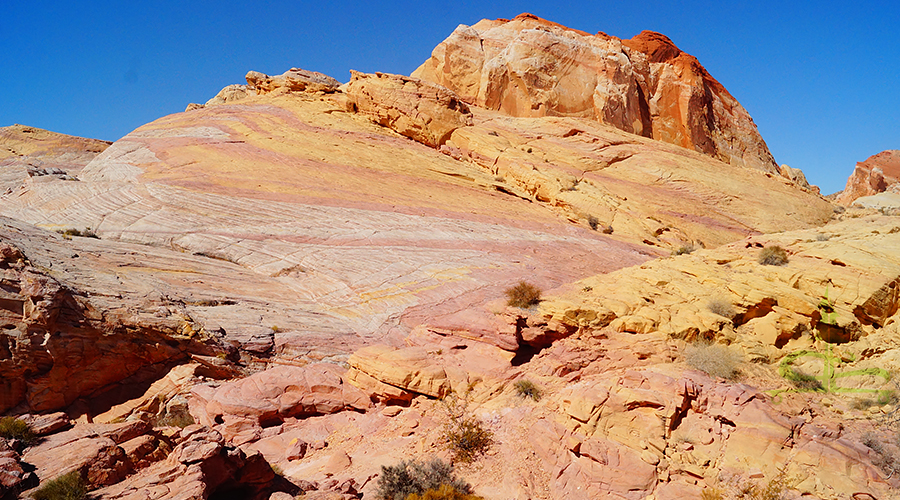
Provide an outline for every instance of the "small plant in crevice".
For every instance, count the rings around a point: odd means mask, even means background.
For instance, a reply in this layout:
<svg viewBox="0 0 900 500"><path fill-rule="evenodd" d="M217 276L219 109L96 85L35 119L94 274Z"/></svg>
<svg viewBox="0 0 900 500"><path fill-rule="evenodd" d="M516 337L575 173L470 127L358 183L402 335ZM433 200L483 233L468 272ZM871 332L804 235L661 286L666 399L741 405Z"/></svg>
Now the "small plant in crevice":
<svg viewBox="0 0 900 500"><path fill-rule="evenodd" d="M763 248L760 252L758 259L759 264L763 265L782 266L787 264L789 260L787 252L780 246L776 245L771 245Z"/></svg>
<svg viewBox="0 0 900 500"><path fill-rule="evenodd" d="M598 230L598 229L600 222L598 218L594 216L589 216L587 221L590 228L595 231Z"/></svg>
<svg viewBox="0 0 900 500"><path fill-rule="evenodd" d="M698 342L685 347L684 360L688 365L715 377L720 377L729 380L734 380L740 375L739 366L742 360L739 354L727 346L721 344L706 342Z"/></svg>
<svg viewBox="0 0 900 500"><path fill-rule="evenodd" d="M695 251L696 247L692 244L688 245L684 245L673 251L672 252L672 256L675 256L689 254Z"/></svg>
<svg viewBox="0 0 900 500"><path fill-rule="evenodd" d="M734 318L737 313L736 310L730 301L720 297L711 299L707 304L707 309L714 314L730 319Z"/></svg>
<svg viewBox="0 0 900 500"><path fill-rule="evenodd" d="M30 496L35 500L85 500L87 497L88 489L79 471L74 471L45 482L36 490Z"/></svg>
<svg viewBox="0 0 900 500"><path fill-rule="evenodd" d="M56 232L64 237L70 237L72 236L99 239L101 238L90 227L86 227L83 231L74 228L70 228L63 230L57 230Z"/></svg>
<svg viewBox="0 0 900 500"><path fill-rule="evenodd" d="M862 437L861 443L874 451L876 456L872 463L890 477L900 472L900 455L890 449L883 439L873 433L869 432ZM900 445L900 441L896 444Z"/></svg>
<svg viewBox="0 0 900 500"><path fill-rule="evenodd" d="M541 297L541 290L535 286L524 281L521 281L515 286L504 291L508 299L507 304L512 307L525 308L538 304Z"/></svg>
<svg viewBox="0 0 900 500"><path fill-rule="evenodd" d="M542 391L532 381L525 379L520 379L515 382L514 386L517 394L523 398L529 398L535 401L539 401L542 395Z"/></svg>
<svg viewBox="0 0 900 500"><path fill-rule="evenodd" d="M794 368L785 375L785 379L789 381L797 390L805 392L825 392L825 388L820 380L816 377Z"/></svg>
<svg viewBox="0 0 900 500"><path fill-rule="evenodd" d="M398 464L393 466L382 466L377 485L376 498L383 500L406 500L413 495L424 495L428 491L444 489L445 493L453 494L446 489L450 489L460 495L469 495L472 490L470 485L463 480L455 476L452 465L435 458L427 462L415 461L402 461ZM451 496L445 498L456 498Z"/></svg>

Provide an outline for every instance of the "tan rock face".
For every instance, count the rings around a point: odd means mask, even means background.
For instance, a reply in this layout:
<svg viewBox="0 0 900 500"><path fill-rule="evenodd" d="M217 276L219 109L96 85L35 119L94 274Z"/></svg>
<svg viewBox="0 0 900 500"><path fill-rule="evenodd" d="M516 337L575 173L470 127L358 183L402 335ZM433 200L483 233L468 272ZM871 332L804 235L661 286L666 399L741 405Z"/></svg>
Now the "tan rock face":
<svg viewBox="0 0 900 500"><path fill-rule="evenodd" d="M872 156L862 162L858 163L848 180L844 190L838 194L836 201L842 205L848 206L854 202L857 198L875 195L886 191L891 186L900 182L900 150L887 150Z"/></svg>
<svg viewBox="0 0 900 500"><path fill-rule="evenodd" d="M455 129L473 124L470 109L453 92L430 82L408 77L381 73L367 74L351 71L352 79L344 90L357 110L381 125L390 128L402 135L432 147L437 147L443 144Z"/></svg>
<svg viewBox="0 0 900 500"><path fill-rule="evenodd" d="M50 179L73 180L84 166L109 146L110 142L65 135L37 128L20 125L6 127L0 127L0 193L11 193L28 183L45 181Z"/></svg>
<svg viewBox="0 0 900 500"><path fill-rule="evenodd" d="M254 91L258 94L265 94L280 89L295 92L334 92L340 84L336 79L321 73L296 68L292 68L283 74L276 76L271 76L255 71L248 72L246 76L248 91Z"/></svg>
<svg viewBox="0 0 900 500"><path fill-rule="evenodd" d="M482 21L470 27L462 25L433 51L431 58L414 72L413 76L438 83L455 92L467 103L521 117L568 116L594 119L626 131L698 151L730 164L776 172L777 166L748 113L700 64L694 57L684 53L662 34L645 31L630 40L623 40L600 33L593 36L523 13L512 20Z"/></svg>

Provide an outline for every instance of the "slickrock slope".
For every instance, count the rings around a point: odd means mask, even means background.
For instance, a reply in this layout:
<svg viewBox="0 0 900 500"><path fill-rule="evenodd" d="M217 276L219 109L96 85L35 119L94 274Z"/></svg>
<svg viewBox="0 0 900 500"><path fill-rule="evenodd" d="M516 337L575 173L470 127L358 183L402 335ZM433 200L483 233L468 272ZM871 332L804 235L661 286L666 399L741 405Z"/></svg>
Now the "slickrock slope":
<svg viewBox="0 0 900 500"><path fill-rule="evenodd" d="M594 119L625 131L695 150L732 165L778 172L777 165L747 111L703 67L696 58L681 51L663 34L645 31L627 41L601 33L594 35L564 27L529 14L522 14L511 20L483 20L472 26L460 25L447 39L437 46L429 59L414 72L413 76L436 82L454 91L466 103L520 117L569 116Z"/></svg>
<svg viewBox="0 0 900 500"><path fill-rule="evenodd" d="M517 365L506 365L502 351L461 329L451 333L425 325L407 340L416 347L394 350L373 346L351 356L351 379L385 401L400 401L402 392L435 396L452 391L461 396L496 435L495 448L466 476L486 498L640 498L699 498L702 488L732 489L747 484L766 485L784 469L790 489L806 498L889 498L900 484L891 464L900 453L896 440L897 389L889 374L900 372L900 294L900 221L888 216L837 222L819 229L754 237L719 248L655 261L571 284L530 310L518 310L517 337L529 336L529 330L545 330L558 338ZM362 434L377 442L384 426L407 430L393 455L439 453L442 409L419 398L392 423L379 423ZM756 259L763 244L781 244L790 254L786 266L761 266ZM512 381L530 379L544 392L538 403L517 397ZM344 441L353 463L377 458L368 444ZM738 370L737 380L725 380L704 373L725 363ZM723 347L702 356L692 354L708 347L691 341L707 337ZM310 470L304 460L283 462L299 474Z"/></svg>
<svg viewBox="0 0 900 500"><path fill-rule="evenodd" d="M887 150L872 156L862 162L858 163L848 180L845 188L836 198L836 202L847 207L859 198L874 195L888 191L890 187L896 185L900 179L900 150Z"/></svg>
<svg viewBox="0 0 900 500"><path fill-rule="evenodd" d="M7 192L17 188L32 178L38 182L43 175L69 180L73 180L84 166L109 146L110 142L65 135L37 128L20 125L13 125L6 127L0 127L0 193Z"/></svg>
<svg viewBox="0 0 900 500"><path fill-rule="evenodd" d="M460 472L487 499L690 498L716 484L773 477L775 465L787 463L810 498L836 498L866 491L880 499L893 480L877 466L875 451L859 444L864 430L880 431L824 378L830 397L786 392L776 401L764 390L789 388L774 368L789 349L828 349L822 340L810 340L802 325L841 342L842 362L895 367L896 259L890 218L827 225L831 240L818 241L814 229L834 217L833 207L788 167L778 171L742 108L691 58L657 35L643 34L631 41L582 34L524 15L512 22L480 22L510 40L526 32L592 47L612 46L633 68L598 107L516 114L471 100L470 94L425 77L354 73L350 84L297 68L275 77L250 71L245 85L227 87L212 100L142 126L100 153L71 180L56 176L29 177L1 195L0 253L0 413L21 415L63 410L70 416L23 415L42 434L37 445L0 438L1 486L19 492L73 469L104 499L198 499L229 495L276 500L305 491L310 499L373 497L381 466L413 458L449 457L441 439L451 410L436 398L461 398L456 410L478 416L495 433L491 452ZM703 336L727 341L756 364L742 363L743 383L726 382L685 365L686 340ZM504 289L526 279L545 291L545 301L528 310L505 306ZM789 248L792 261L785 269L759 269L755 246L772 240ZM699 304L714 293L730 299L731 319L706 313ZM513 383L526 377L545 391L541 401L523 401ZM882 372L865 372L840 387L868 389ZM101 239L50 232L90 227ZM681 246L710 248L677 258L666 257ZM829 276L827 312L815 291ZM839 428L837 410L860 422ZM595 113L631 120L631 130ZM613 104L635 91L645 101ZM584 75L592 96L599 81Z"/></svg>

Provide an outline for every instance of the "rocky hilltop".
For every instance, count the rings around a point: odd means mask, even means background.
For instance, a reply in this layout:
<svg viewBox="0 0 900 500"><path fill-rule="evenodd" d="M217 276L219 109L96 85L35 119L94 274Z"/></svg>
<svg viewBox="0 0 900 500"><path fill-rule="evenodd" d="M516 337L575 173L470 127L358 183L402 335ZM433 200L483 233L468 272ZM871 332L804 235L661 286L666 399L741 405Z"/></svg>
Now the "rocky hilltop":
<svg viewBox="0 0 900 500"><path fill-rule="evenodd" d="M297 67L275 76L250 71L244 84L227 86L209 101L144 125L107 147L90 141L71 147L83 165L64 175L11 175L0 203L0 410L32 432L16 432L11 418L0 422L0 498L24 496L60 477L83 484L97 499L332 499L375 498L400 461L442 459L483 499L649 498L663 500L774 489L790 498L883 499L900 487L900 449L896 437L900 255L900 221L857 206L842 212L806 183L801 171L775 165L743 108L698 63L661 35L646 32L631 40L582 33L524 14L457 29L413 76L354 73L349 83ZM21 162L53 158L56 152L11 133L1 137ZM453 434L473 430L483 445L463 455ZM561 98L588 95L590 105Z"/></svg>
<svg viewBox="0 0 900 500"><path fill-rule="evenodd" d="M472 26L461 25L435 49L430 58L414 72L414 76L438 83L454 91L467 103L519 117L568 116L593 119L631 133L695 150L729 164L777 172L777 165L748 113L700 63L696 58L682 51L667 37L647 30L627 41L601 33L594 35L564 27L529 14L522 14L511 20L484 20Z"/></svg>
<svg viewBox="0 0 900 500"><path fill-rule="evenodd" d="M853 172L848 179L845 189L836 196L837 203L848 206L860 198L872 196L892 190L891 188L897 185L900 180L900 150L887 150L872 156L862 162L857 163Z"/></svg>

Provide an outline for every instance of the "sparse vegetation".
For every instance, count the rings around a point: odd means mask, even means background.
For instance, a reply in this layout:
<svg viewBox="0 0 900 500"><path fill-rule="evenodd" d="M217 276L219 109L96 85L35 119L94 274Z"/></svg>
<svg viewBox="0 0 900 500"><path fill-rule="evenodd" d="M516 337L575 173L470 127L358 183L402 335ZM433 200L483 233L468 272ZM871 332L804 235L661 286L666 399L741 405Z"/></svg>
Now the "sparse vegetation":
<svg viewBox="0 0 900 500"><path fill-rule="evenodd" d="M772 246L767 246L760 251L758 262L762 265L767 265L782 266L788 264L788 254L783 248L777 245L770 245Z"/></svg>
<svg viewBox="0 0 900 500"><path fill-rule="evenodd" d="M514 386L518 395L524 398L529 398L535 401L539 401L543 392L532 382L526 379L520 379L515 382Z"/></svg>
<svg viewBox="0 0 900 500"><path fill-rule="evenodd" d="M83 500L87 498L87 486L78 471L74 471L56 478L45 483L31 494L33 500Z"/></svg>
<svg viewBox="0 0 900 500"><path fill-rule="evenodd" d="M696 246L692 245L685 245L680 247L672 252L672 255L675 256L689 254L696 250Z"/></svg>
<svg viewBox="0 0 900 500"><path fill-rule="evenodd" d="M783 466L778 471L775 476L763 485L751 481L737 482L727 485L719 485L705 488L701 493L701 500L783 500L787 498L788 491L793 487L795 481L787 476L786 470Z"/></svg>
<svg viewBox="0 0 900 500"><path fill-rule="evenodd" d="M505 293L508 299L507 304L512 307L525 308L538 304L541 297L541 290L535 286L524 281L520 281L517 285L506 290Z"/></svg>
<svg viewBox="0 0 900 500"><path fill-rule="evenodd" d="M27 446L35 443L36 437L29 425L25 421L12 417L2 417L0 420L0 437L8 439L15 439L23 443Z"/></svg>
<svg viewBox="0 0 900 500"><path fill-rule="evenodd" d="M884 444L883 440L873 433L866 433L860 442L874 451L877 457L873 460L873 464L881 469L885 474L892 475L900 472L900 457L892 451Z"/></svg>
<svg viewBox="0 0 900 500"><path fill-rule="evenodd" d="M595 231L598 229L599 225L599 219L593 215L588 217L588 223L590 228Z"/></svg>
<svg viewBox="0 0 900 500"><path fill-rule="evenodd" d="M484 454L493 445L493 433L485 427L482 421L468 413L466 402L454 397L444 399L448 420L443 429L443 438L452 456L452 463L471 463L480 455Z"/></svg>
<svg viewBox="0 0 900 500"><path fill-rule="evenodd" d="M797 390L805 392L825 392L825 389L821 381L814 376L805 373L796 369L793 369L786 373L785 377Z"/></svg>
<svg viewBox="0 0 900 500"><path fill-rule="evenodd" d="M393 466L382 466L375 498L383 500L406 500L413 495L418 495L417 498L452 499L462 498L468 500L467 495L471 493L471 486L463 480L456 477L453 472L453 466L435 458L425 463L417 461L403 461ZM458 496L433 496L428 497L424 496L428 491L442 492L446 494Z"/></svg>
<svg viewBox="0 0 900 500"><path fill-rule="evenodd" d="M686 363L692 367L705 372L711 376L724 378L730 380L736 379L739 374L738 367L741 361L740 357L735 351L724 345L704 342L700 342L686 346L684 357Z"/></svg>
<svg viewBox="0 0 900 500"><path fill-rule="evenodd" d="M89 238L100 239L98 235L90 227L86 227L83 231L73 228L69 228L64 230L57 230L56 232L66 237L76 236L77 237L84 237Z"/></svg>
<svg viewBox="0 0 900 500"><path fill-rule="evenodd" d="M723 298L713 298L706 304L709 311L720 316L730 319L734 318L737 313L731 302Z"/></svg>
<svg viewBox="0 0 900 500"><path fill-rule="evenodd" d="M443 485L439 488L426 490L422 495L414 494L407 497L406 500L483 500L483 497L480 497L473 494L466 494L448 485Z"/></svg>

